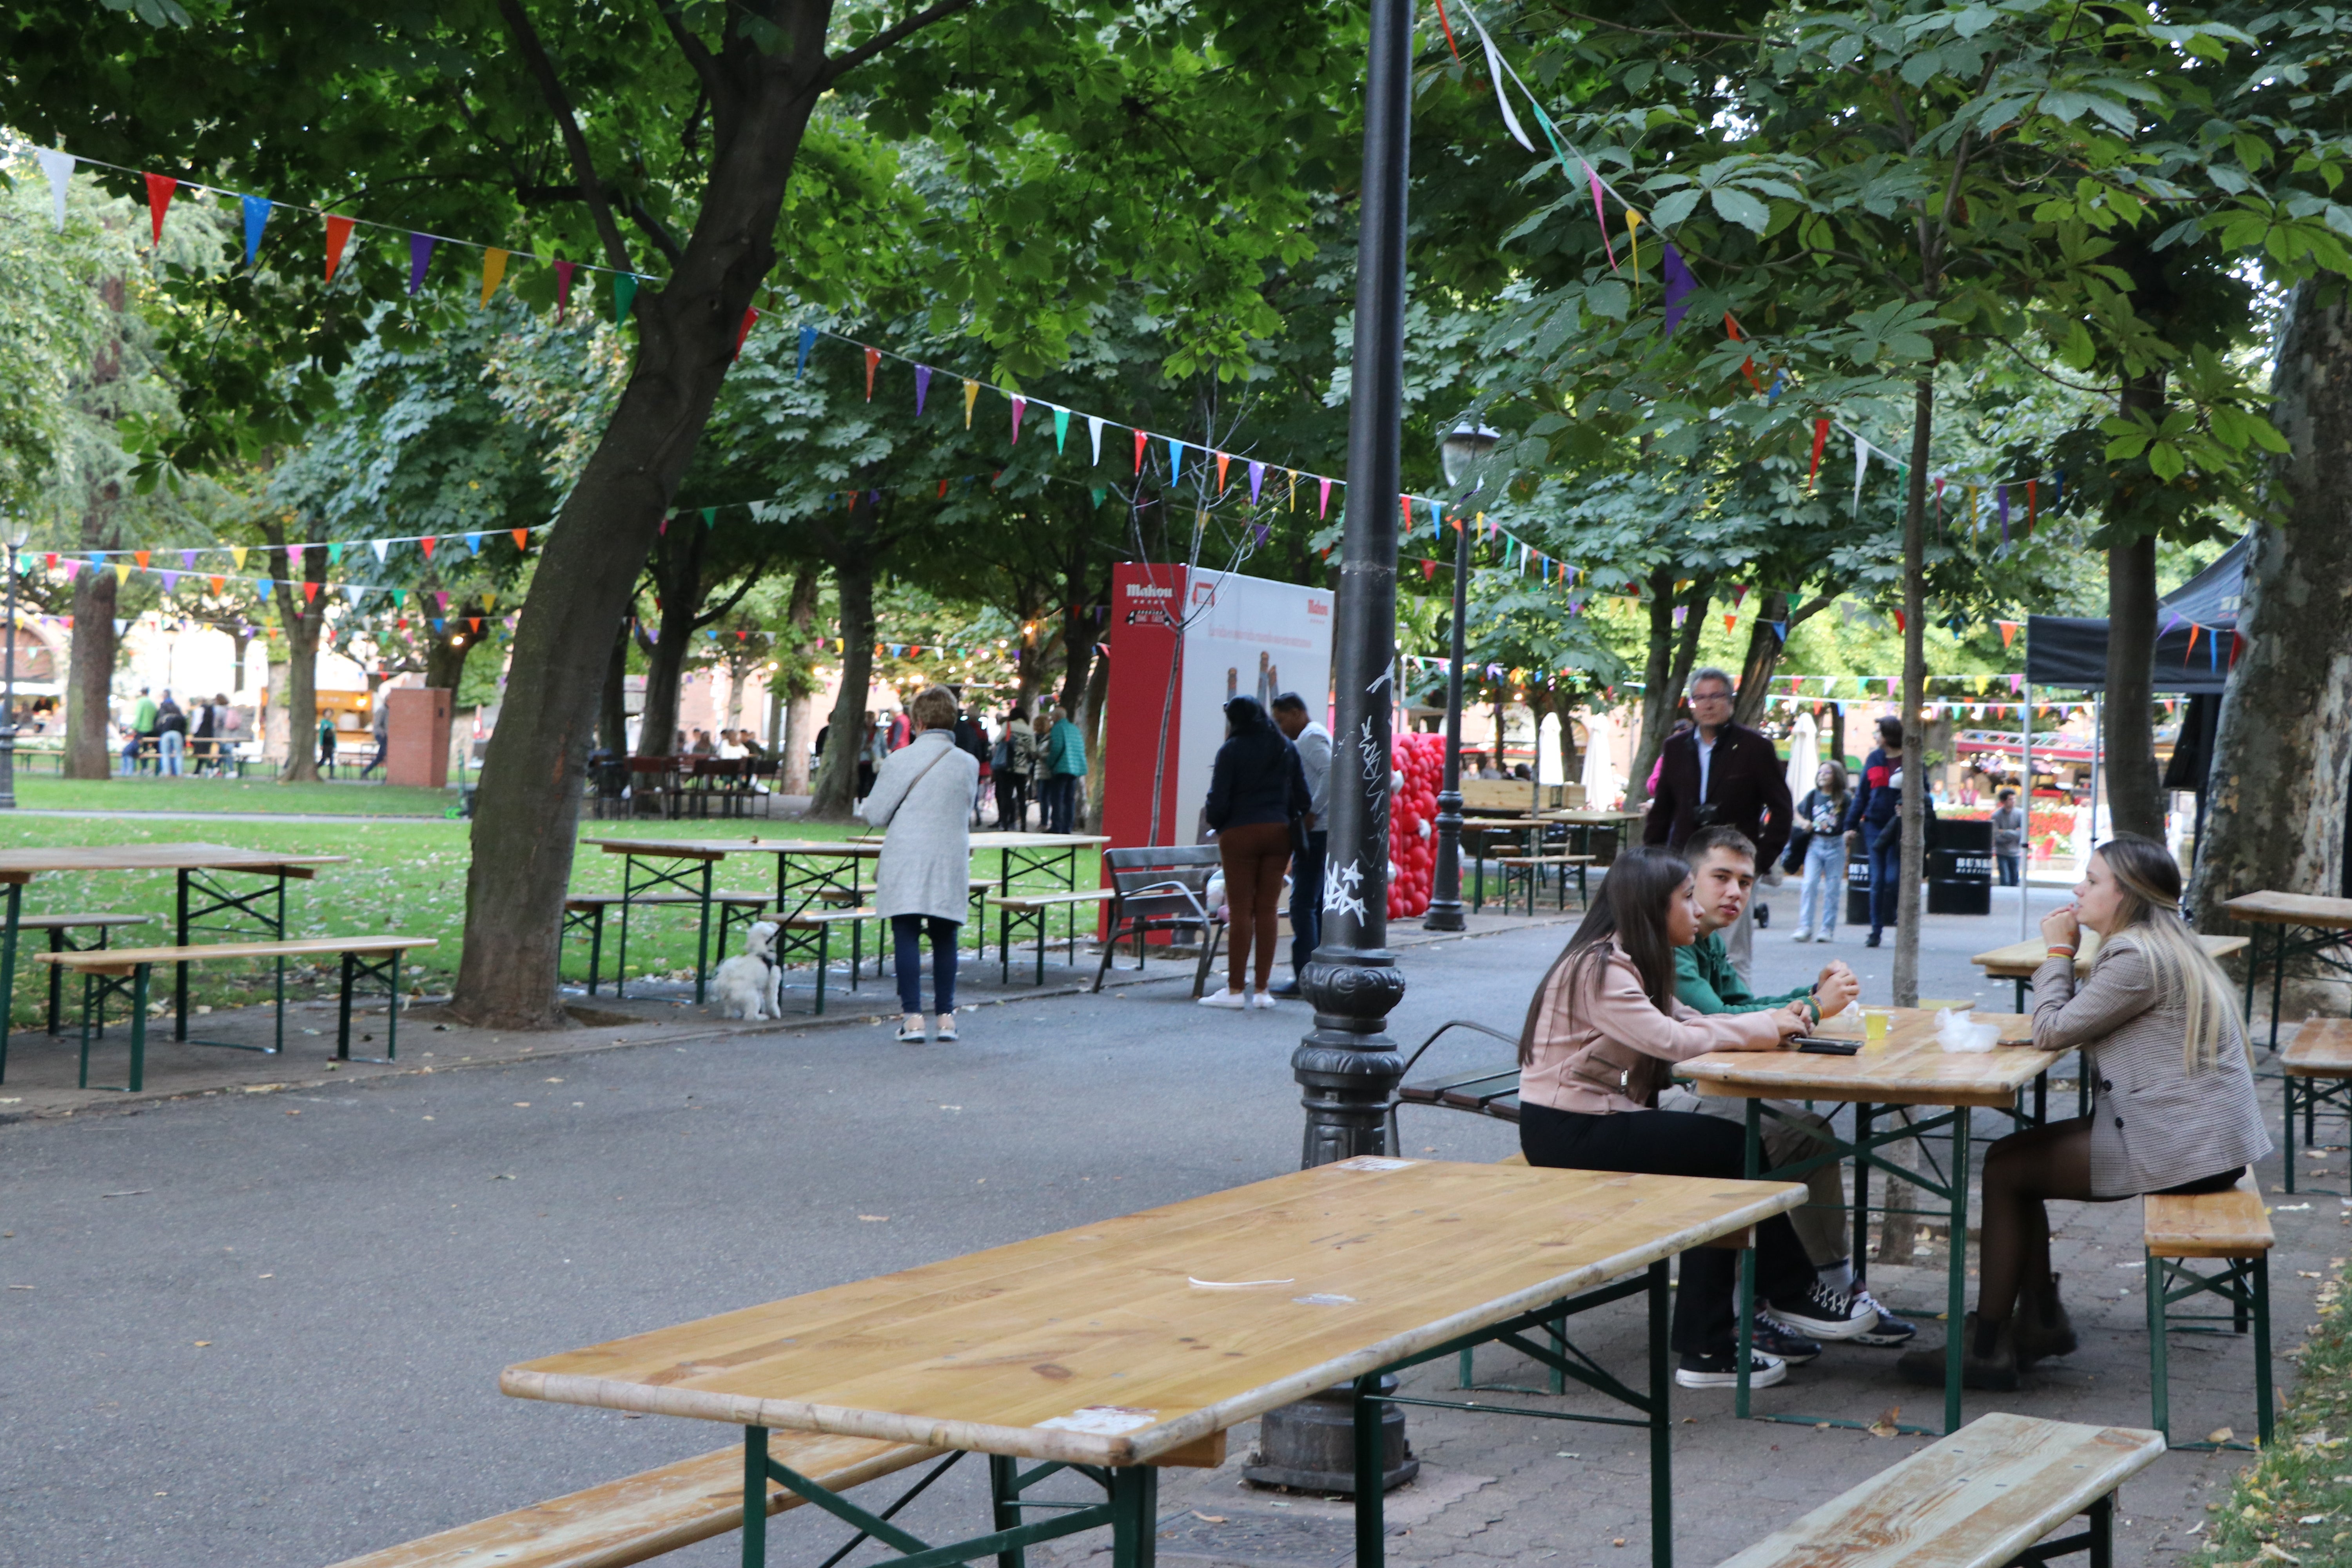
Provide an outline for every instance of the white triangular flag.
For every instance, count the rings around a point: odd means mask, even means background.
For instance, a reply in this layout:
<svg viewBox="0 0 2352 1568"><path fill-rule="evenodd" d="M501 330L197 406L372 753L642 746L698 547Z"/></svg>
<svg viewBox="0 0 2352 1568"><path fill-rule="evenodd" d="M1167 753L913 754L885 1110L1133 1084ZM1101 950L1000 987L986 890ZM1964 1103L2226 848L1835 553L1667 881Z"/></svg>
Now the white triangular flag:
<svg viewBox="0 0 2352 1568"><path fill-rule="evenodd" d="M383 539L375 539L369 542L381 564L386 561L388 553L389 541Z"/></svg>
<svg viewBox="0 0 2352 1568"><path fill-rule="evenodd" d="M53 197L55 228L61 233L65 224L68 181L77 160L72 155L60 151L42 150L37 153L38 163L50 182Z"/></svg>
<svg viewBox="0 0 2352 1568"><path fill-rule="evenodd" d="M1101 443L1104 421L1101 417L1089 416L1087 419L1092 447L1094 465L1099 466L1101 459Z"/></svg>
<svg viewBox="0 0 2352 1568"><path fill-rule="evenodd" d="M1857 434L1854 437L1854 513L1859 518L1862 494L1867 465L1869 447Z"/></svg>

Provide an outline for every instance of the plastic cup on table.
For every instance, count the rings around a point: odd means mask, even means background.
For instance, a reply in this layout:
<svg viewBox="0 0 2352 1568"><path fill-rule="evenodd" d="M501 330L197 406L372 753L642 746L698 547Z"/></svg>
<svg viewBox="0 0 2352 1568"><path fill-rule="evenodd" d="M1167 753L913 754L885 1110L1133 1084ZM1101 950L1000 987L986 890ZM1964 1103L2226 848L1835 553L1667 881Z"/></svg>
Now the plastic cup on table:
<svg viewBox="0 0 2352 1568"><path fill-rule="evenodd" d="M1865 1011L1864 1018L1865 1040L1872 1044L1883 1044L1889 1037L1891 1016L1885 1011L1874 1009Z"/></svg>

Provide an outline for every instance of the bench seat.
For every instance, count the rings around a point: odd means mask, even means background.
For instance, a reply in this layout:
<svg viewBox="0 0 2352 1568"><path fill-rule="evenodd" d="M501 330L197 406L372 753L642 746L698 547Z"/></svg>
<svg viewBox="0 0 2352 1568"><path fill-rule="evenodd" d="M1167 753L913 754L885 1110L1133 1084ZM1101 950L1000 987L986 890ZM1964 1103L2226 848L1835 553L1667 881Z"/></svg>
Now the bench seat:
<svg viewBox="0 0 2352 1568"><path fill-rule="evenodd" d="M19 930L52 931L88 928L111 929L151 922L155 917L143 914L114 913L74 914L28 914L21 915L18 922Z"/></svg>
<svg viewBox="0 0 2352 1568"><path fill-rule="evenodd" d="M2094 1562L2108 1561L2114 1494L2122 1481L2146 1468L2166 1450L2162 1437L2153 1431L2053 1422L2009 1414L1988 1415L1875 1476L1726 1561L1720 1568L2002 1568L2077 1515L2090 1513L2090 1530L2055 1544L2094 1552Z"/></svg>
<svg viewBox="0 0 2352 1568"><path fill-rule="evenodd" d="M346 1561L334 1568L623 1568L741 1528L744 1478L743 1450L738 1445ZM876 1479L937 1456L940 1450L876 1440L816 1434L773 1432L770 1438L771 1456L835 1491ZM802 1497L771 1480L767 1508L771 1516L803 1503Z"/></svg>
<svg viewBox="0 0 2352 1568"><path fill-rule="evenodd" d="M2248 1177L2237 1186L2225 1192L2191 1195L2148 1194L2143 1198L2146 1250L2161 1258L2235 1258L2269 1251L2274 1244L2274 1235L2261 1198Z"/></svg>
<svg viewBox="0 0 2352 1568"><path fill-rule="evenodd" d="M71 931L94 931L98 933L92 946L107 947L112 931L152 922L153 916L134 913L101 912L79 914L66 913L26 914L19 917L19 931L42 931L47 934L47 952L79 951ZM64 971L54 968L48 973L47 1033L55 1037L61 1032ZM0 1054L0 1065L5 1065L5 1056Z"/></svg>
<svg viewBox="0 0 2352 1568"><path fill-rule="evenodd" d="M1103 888L1035 893L987 894L987 902L999 911L1000 930L999 934L1001 983L1009 984L1010 954L1017 929L1034 932L1036 939L1035 984L1044 984L1045 955L1048 942L1045 921L1051 910L1061 908L1070 911L1066 938L1066 959L1074 965L1076 910L1081 907L1114 904L1119 896L1116 888Z"/></svg>
<svg viewBox="0 0 2352 1568"><path fill-rule="evenodd" d="M2310 1077L2352 1076L2352 1019L2313 1019L2298 1026L2291 1043L2280 1053L2283 1068L2289 1076Z"/></svg>
<svg viewBox="0 0 2352 1568"><path fill-rule="evenodd" d="M2267 1258L2275 1237L2252 1174L2228 1191L2191 1195L2147 1194L2143 1199L2147 1309L2151 1363L2152 1424L2168 1439L2168 1328L2176 1321L2199 1321L2199 1315L2172 1313L2174 1304L2208 1294L2228 1303L2228 1314L2203 1314L2205 1321L2229 1322L2240 1335L2252 1331L2258 1434L2264 1446L2271 1441L2273 1419ZM2181 1260L2221 1260L2227 1267L2208 1274ZM2202 1449L2238 1445L2210 1441L2178 1447Z"/></svg>
<svg viewBox="0 0 2352 1568"><path fill-rule="evenodd" d="M36 960L77 972L119 976L131 974L135 969L163 963L199 963L247 959L387 954L436 947L437 938L404 935L373 935L264 941L36 953Z"/></svg>

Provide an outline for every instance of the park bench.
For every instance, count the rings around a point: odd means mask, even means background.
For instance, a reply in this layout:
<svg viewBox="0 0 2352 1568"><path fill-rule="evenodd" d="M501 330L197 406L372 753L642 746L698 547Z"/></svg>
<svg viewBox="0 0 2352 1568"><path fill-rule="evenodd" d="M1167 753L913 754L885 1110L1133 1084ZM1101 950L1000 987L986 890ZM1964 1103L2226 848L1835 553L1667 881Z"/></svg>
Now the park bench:
<svg viewBox="0 0 2352 1568"><path fill-rule="evenodd" d="M106 949L111 930L152 922L152 916L122 913L89 914L28 914L19 917L18 931L45 931L47 935L47 951L53 953ZM54 1037L61 1033L63 970L52 967L49 976L47 1032ZM75 942L70 932L92 929L98 932L95 941L85 945Z"/></svg>
<svg viewBox="0 0 2352 1568"><path fill-rule="evenodd" d="M1435 1041L1450 1030L1463 1028L1481 1033L1511 1047L1514 1058L1503 1065L1402 1084L1388 1110L1389 1147L1401 1147L1396 1114L1400 1106L1412 1104L1463 1110L1516 1123L1519 1121L1517 1037L1469 1020L1451 1020L1440 1026L1406 1059L1398 1076L1402 1079Z"/></svg>
<svg viewBox="0 0 2352 1568"><path fill-rule="evenodd" d="M1043 984L1045 952L1048 942L1046 918L1055 909L1066 910L1066 960L1075 964L1076 917L1080 907L1098 906L1117 900L1116 889L1099 889L1035 893L999 894L992 891L987 898L999 913L1001 982L1009 984L1011 945L1017 931L1034 932L1036 940L1035 984Z"/></svg>
<svg viewBox="0 0 2352 1568"><path fill-rule="evenodd" d="M2006 1568L2086 1552L2095 1568L2111 1563L2115 1494L2121 1483L2164 1453L2164 1442L2156 1432L2054 1422L2003 1413L1986 1415L1870 1479L1721 1563L1726 1568ZM2055 1541L2042 1539L2080 1515L2087 1528Z"/></svg>
<svg viewBox="0 0 2352 1568"><path fill-rule="evenodd" d="M624 1568L742 1528L745 1457L740 1444L346 1561L334 1568L476 1568L493 1563L499 1568ZM938 1458L940 1450L870 1439L775 1431L769 1436L770 1457L837 1492ZM803 1498L772 1480L766 1502L771 1516L803 1504ZM888 1519L930 1482L928 1476L880 1517Z"/></svg>
<svg viewBox="0 0 2352 1568"><path fill-rule="evenodd" d="M1209 968L1212 929L1217 923L1204 902L1207 885L1219 868L1221 855L1214 845L1149 847L1109 850L1105 854L1112 891L1108 929L1094 988L1098 993L1111 969L1118 942L1133 938L1139 972L1145 965L1147 942L1153 933L1191 932L1201 947L1193 993L1200 995Z"/></svg>
<svg viewBox="0 0 2352 1568"><path fill-rule="evenodd" d="M388 996L385 1055L373 1060L390 1061L395 1058L400 964L404 952L437 946L436 939L398 933L177 946L48 952L35 955L37 960L81 974L85 983L80 1040L79 1088L88 1089L89 1055L94 1026L102 1034L104 1007L110 996L124 996L130 1003L131 1054L128 1092L142 1089L150 973L156 964L175 965L235 960L336 957L341 961L336 1059L350 1060L351 1016L355 986L361 981L383 984ZM278 1005L282 1020L283 994L281 984Z"/></svg>
<svg viewBox="0 0 2352 1568"><path fill-rule="evenodd" d="M2280 1053L2284 1089L2284 1186L2290 1194L2295 1191L2295 1126L2298 1110L2302 1113L2306 1146L2315 1145L2315 1119L2322 1105L2352 1117L2352 1019L2314 1019L2300 1026L2290 1044Z"/></svg>
<svg viewBox="0 0 2352 1568"><path fill-rule="evenodd" d="M2152 1423L2169 1443L2167 1334L2173 1322L2206 1323L2224 1321L2221 1314L2170 1314L2170 1305L2200 1294L2211 1294L2231 1304L2227 1319L2237 1334L2252 1333L2258 1436L2266 1447L2273 1430L2267 1259L2275 1237L2252 1175L2231 1190L2196 1195L2148 1194L2143 1198L2147 1307L2150 1339ZM2219 1274L2200 1274L2184 1259L2217 1260L2228 1264ZM2232 1444L2209 1442L2176 1445L2181 1448L2206 1450Z"/></svg>
<svg viewBox="0 0 2352 1568"><path fill-rule="evenodd" d="M1595 862L1591 855L1537 854L1501 856L1495 858L1500 873L1498 900L1507 914L1512 902L1514 886L1524 884L1527 891L1528 914L1532 917L1546 868L1556 869L1558 888L1558 908L1564 912L1570 868L1575 872L1580 904L1590 902L1586 879L1588 868Z"/></svg>
<svg viewBox="0 0 2352 1568"><path fill-rule="evenodd" d="M585 933L591 945L591 966L587 987L590 996L597 994L601 973L601 956L606 911L625 903L634 907L696 908L702 902L698 895L687 893L640 894L631 899L622 894L567 894L564 905L563 941ZM728 954L730 929L735 924L748 925L759 919L770 900L763 892L712 892L709 902L719 909L719 950L722 958Z"/></svg>
<svg viewBox="0 0 2352 1568"><path fill-rule="evenodd" d="M812 906L792 914L776 917L779 931L776 945L777 963L813 961L816 971L814 1013L821 1017L824 1012L831 933L835 927L847 924L852 933L853 948L850 978L852 991L856 990L862 961L862 928L865 921L880 918L873 907L856 907L820 909ZM877 973L882 947L877 939Z"/></svg>

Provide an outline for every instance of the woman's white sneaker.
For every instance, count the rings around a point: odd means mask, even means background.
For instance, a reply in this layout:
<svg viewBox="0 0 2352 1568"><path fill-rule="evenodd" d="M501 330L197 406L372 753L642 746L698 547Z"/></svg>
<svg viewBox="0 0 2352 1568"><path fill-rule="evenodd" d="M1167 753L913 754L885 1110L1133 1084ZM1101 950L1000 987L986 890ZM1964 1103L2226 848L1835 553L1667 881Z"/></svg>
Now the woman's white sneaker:
<svg viewBox="0 0 2352 1568"><path fill-rule="evenodd" d="M1251 994L1249 1000L1249 1005L1255 1008L1271 1010L1276 1006L1276 999L1266 991L1261 990Z"/></svg>
<svg viewBox="0 0 2352 1568"><path fill-rule="evenodd" d="M1238 1011L1248 1005L1244 993L1234 991L1218 991L1205 994L1199 1000L1201 1005Z"/></svg>

